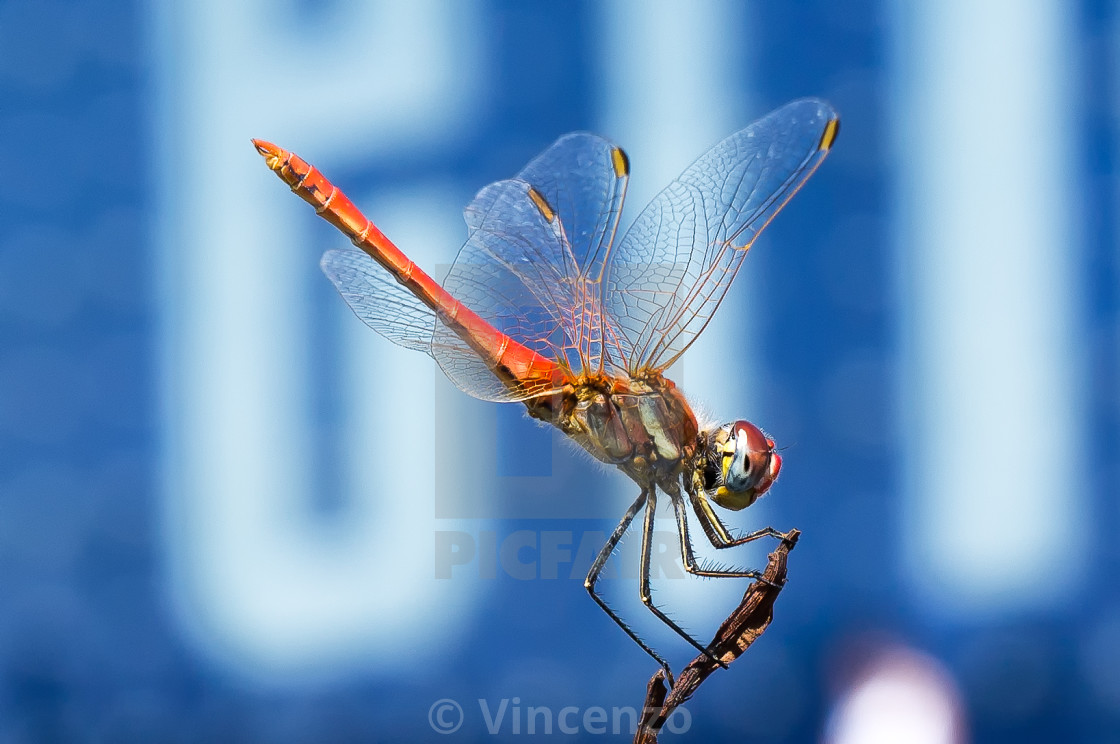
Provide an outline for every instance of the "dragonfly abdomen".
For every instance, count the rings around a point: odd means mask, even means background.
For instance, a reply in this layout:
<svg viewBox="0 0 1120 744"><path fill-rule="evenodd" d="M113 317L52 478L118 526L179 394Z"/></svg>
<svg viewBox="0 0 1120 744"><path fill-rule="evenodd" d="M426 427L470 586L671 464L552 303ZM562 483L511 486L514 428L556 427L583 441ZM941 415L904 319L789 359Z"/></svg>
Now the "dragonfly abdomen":
<svg viewBox="0 0 1120 744"><path fill-rule="evenodd" d="M268 165L294 192L314 207L317 214L340 230L359 248L385 269L438 316L441 322L473 350L505 385L518 392L542 393L558 388L566 377L559 365L509 337L453 297L395 246L347 197L316 168L296 154L256 138L253 143ZM439 350L434 348L432 354L438 358Z"/></svg>

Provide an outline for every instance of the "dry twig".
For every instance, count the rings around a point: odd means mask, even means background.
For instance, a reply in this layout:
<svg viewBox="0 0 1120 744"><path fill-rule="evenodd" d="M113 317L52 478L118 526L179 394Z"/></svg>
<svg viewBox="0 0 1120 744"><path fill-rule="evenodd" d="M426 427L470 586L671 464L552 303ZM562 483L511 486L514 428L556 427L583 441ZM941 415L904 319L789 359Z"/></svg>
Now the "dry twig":
<svg viewBox="0 0 1120 744"><path fill-rule="evenodd" d="M660 730L675 709L689 699L704 680L721 666L711 656L728 665L735 660L765 631L773 617L773 605L786 580L788 552L795 546L800 534L799 530L790 530L770 557L762 578L754 581L747 589L740 604L721 625L709 647L712 656L701 654L688 664L678 677L671 691L666 688L663 670L658 669L647 685L646 698L634 740L635 744L655 744Z"/></svg>

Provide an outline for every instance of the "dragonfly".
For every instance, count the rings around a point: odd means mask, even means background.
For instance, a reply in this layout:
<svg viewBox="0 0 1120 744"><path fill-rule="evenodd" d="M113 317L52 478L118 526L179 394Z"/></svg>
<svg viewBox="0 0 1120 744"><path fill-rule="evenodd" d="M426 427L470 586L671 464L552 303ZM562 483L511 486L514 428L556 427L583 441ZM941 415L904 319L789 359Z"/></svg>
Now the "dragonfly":
<svg viewBox="0 0 1120 744"><path fill-rule="evenodd" d="M523 403L529 416L559 429L599 461L616 466L637 484L639 492L595 559L584 582L592 599L673 679L669 664L602 597L596 586L609 557L640 512L644 510L638 589L645 608L703 654L709 649L680 627L653 601L649 573L658 492L671 501L684 569L696 576L760 578L759 570L718 568L697 562L689 532L689 509L712 546L721 550L784 534L771 527L736 535L725 525L716 508L737 512L754 504L776 481L783 462L772 439L753 423L743 420L702 427L681 390L662 373L688 349L712 318L758 236L821 164L836 140L840 119L828 102L805 98L785 105L714 145L657 195L620 237L619 223L630 174L628 155L606 139L583 131L564 135L512 178L485 186L464 210L469 236L441 284L405 256L321 171L293 153L258 138L252 141L270 169L356 247L326 251L320 266L358 318L393 343L429 354L455 386L481 400Z"/></svg>

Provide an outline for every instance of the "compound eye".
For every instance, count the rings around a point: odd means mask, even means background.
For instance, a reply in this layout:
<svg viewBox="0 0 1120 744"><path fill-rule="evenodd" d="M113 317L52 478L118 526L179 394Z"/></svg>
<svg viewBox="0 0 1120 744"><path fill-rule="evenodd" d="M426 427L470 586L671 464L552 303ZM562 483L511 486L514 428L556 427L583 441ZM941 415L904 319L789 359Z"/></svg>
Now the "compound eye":
<svg viewBox="0 0 1120 744"><path fill-rule="evenodd" d="M769 471L769 462L772 451L772 444L757 427L747 421L738 421L733 425L724 449L723 470L725 487L733 491L745 491L755 488Z"/></svg>

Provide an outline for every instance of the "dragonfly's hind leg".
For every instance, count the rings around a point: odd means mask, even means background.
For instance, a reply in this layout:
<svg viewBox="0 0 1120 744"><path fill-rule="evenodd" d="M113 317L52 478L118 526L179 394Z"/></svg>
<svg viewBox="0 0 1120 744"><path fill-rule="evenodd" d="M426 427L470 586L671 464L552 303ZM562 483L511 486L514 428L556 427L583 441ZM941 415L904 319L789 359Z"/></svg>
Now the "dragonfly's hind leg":
<svg viewBox="0 0 1120 744"><path fill-rule="evenodd" d="M610 618L636 643L661 666L665 673L670 689L673 685L674 677L667 661L642 640L621 617L612 610L596 591L595 586L603 569L616 546L629 527L637 513L646 503L649 492L645 488L627 511L597 556L589 571L585 580L585 587L591 597Z"/></svg>
<svg viewBox="0 0 1120 744"><path fill-rule="evenodd" d="M650 585L650 559L651 555L656 507L656 489L650 488L644 523L640 569L640 597L642 602L664 623L699 651L710 658L725 669L727 665L712 655L706 646L702 645L672 620L659 608L653 603Z"/></svg>

